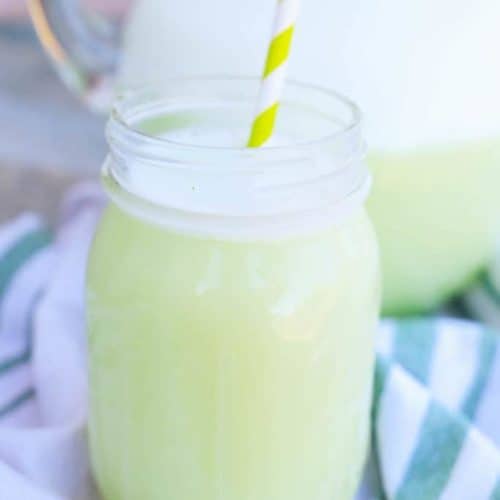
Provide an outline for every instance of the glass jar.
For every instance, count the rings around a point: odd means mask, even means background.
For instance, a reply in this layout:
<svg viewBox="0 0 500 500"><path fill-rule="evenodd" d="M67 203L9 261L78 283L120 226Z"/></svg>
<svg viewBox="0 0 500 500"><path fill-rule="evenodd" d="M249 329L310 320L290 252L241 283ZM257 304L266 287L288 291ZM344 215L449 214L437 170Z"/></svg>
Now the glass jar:
<svg viewBox="0 0 500 500"><path fill-rule="evenodd" d="M106 130L111 150L103 169L103 181L111 200L97 232L89 263L87 300L90 360L90 444L94 470L104 500L349 500L354 494L367 449L374 355L373 340L379 310L379 272L377 247L372 227L363 207L371 180L365 165L359 113L354 104L333 93L300 84L287 85L277 126L275 144L255 151L243 147L251 121L259 82L242 79L172 80L158 92L140 89L118 100Z"/></svg>

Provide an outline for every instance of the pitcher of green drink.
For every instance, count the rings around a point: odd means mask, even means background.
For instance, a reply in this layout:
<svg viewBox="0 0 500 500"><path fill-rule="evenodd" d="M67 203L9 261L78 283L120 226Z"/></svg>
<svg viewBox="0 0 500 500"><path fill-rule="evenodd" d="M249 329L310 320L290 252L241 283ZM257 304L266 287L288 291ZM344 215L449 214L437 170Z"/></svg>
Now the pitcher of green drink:
<svg viewBox="0 0 500 500"><path fill-rule="evenodd" d="M273 141L268 147L252 150L244 148L254 108L259 81L238 79L197 79L168 82L158 91L136 90L117 102L107 128L110 152L103 168L103 183L111 200L98 229L89 260L87 300L90 382L90 438L93 469L104 500L351 500L358 485L369 442L369 420L374 362L374 341L379 305L379 276L378 253L374 232L363 206L370 187L357 107L344 98L318 88L291 83L286 89Z"/></svg>
<svg viewBox="0 0 500 500"><path fill-rule="evenodd" d="M354 97L366 114L366 132L369 148L368 161L374 175L374 188L367 207L376 225L382 252L384 311L390 314L414 313L432 309L463 288L494 254L500 217L499 185L500 179L500 101L497 97L500 79L497 49L500 45L500 3L496 0L423 0L378 2L374 0L307 0L302 7L290 63L291 76L339 90ZM65 76L87 101L103 104L103 90L188 75L215 74L260 75L275 2L267 0L181 0L138 0L125 27L121 53L101 23L82 24L83 17L74 13L67 1L63 10L56 0L32 0L33 13L48 48L57 60Z"/></svg>

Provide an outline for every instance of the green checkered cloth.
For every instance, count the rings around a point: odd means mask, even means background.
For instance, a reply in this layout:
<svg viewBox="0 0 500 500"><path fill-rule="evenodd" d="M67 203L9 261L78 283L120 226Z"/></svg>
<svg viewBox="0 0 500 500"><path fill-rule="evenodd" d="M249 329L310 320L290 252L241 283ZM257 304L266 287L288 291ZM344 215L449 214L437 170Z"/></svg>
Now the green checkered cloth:
<svg viewBox="0 0 500 500"><path fill-rule="evenodd" d="M453 500L500 500L500 351L497 335L476 323L445 318L429 320L386 321L379 332L373 415L373 434L376 459L386 498L399 500L430 499Z"/></svg>
<svg viewBox="0 0 500 500"><path fill-rule="evenodd" d="M488 268L483 271L465 293L458 301L463 309L465 314L475 318L492 327L500 331L500 254L491 264Z"/></svg>
<svg viewBox="0 0 500 500"><path fill-rule="evenodd" d="M3 421L11 422L10 418L24 422L26 415L37 413L34 401L35 391L31 368L34 315L38 303L47 281L50 268L50 247L51 235L36 215L26 215L19 218L13 223L0 227L0 427ZM2 498L0 485L0 499Z"/></svg>
<svg viewBox="0 0 500 500"><path fill-rule="evenodd" d="M444 318L383 322L377 336L377 359L373 411L373 464L380 487L369 484L359 498L407 500L500 500L500 347L495 333L473 322ZM55 487L57 475L69 478L76 473L71 462L60 459L72 447L72 435L66 431L64 442L51 441L36 399L45 382L32 367L33 342L37 342L34 320L39 302L53 278L53 270L64 257L64 248L60 249L56 259L49 258L52 248L49 234L35 217L23 217L0 229L0 500L68 500L75 497L62 495L64 488ZM32 443L33 431L39 429L41 450L24 448L18 443ZM83 274L84 258L66 259L78 275ZM67 355L62 344L54 347L60 360ZM78 247L78 230L67 241ZM82 325L75 324L75 330L82 331ZM66 332L66 344L72 334Z"/></svg>

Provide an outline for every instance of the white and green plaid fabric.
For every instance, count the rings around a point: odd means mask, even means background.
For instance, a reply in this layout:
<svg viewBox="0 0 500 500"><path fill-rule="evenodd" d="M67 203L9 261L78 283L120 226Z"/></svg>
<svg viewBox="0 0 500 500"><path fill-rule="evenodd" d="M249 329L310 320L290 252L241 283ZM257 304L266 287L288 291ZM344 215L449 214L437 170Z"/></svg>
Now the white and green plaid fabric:
<svg viewBox="0 0 500 500"><path fill-rule="evenodd" d="M500 331L500 255L498 255L488 268L482 272L469 289L459 301L465 313L495 328Z"/></svg>
<svg viewBox="0 0 500 500"><path fill-rule="evenodd" d="M98 210L98 201L88 193L73 197L69 217L52 245L48 233L35 216L24 216L0 229L0 500L94 500L90 488L81 488L88 468L84 436L85 417L73 410L86 400L82 295L85 257ZM368 482L359 497L365 499L426 500L500 500L500 349L496 334L472 322L450 319L385 321L378 332L373 415L373 468L379 478Z"/></svg>
<svg viewBox="0 0 500 500"><path fill-rule="evenodd" d="M0 419L7 420L12 415L22 411L26 415L34 411L33 405L35 392L31 378L31 363L34 312L47 279L50 262L49 249L50 235L35 215L25 215L12 224L6 225L0 233Z"/></svg>
<svg viewBox="0 0 500 500"><path fill-rule="evenodd" d="M379 333L373 416L373 435L377 461L385 496L397 500L430 499L455 500L500 500L500 351L496 334L475 323L451 319L386 321Z"/></svg>

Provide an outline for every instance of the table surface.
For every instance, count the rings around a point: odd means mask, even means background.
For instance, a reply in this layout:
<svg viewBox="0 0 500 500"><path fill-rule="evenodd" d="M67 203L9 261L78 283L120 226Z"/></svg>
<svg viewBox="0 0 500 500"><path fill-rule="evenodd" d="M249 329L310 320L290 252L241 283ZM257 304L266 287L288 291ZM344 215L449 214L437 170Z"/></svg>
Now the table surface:
<svg viewBox="0 0 500 500"><path fill-rule="evenodd" d="M31 211L39 213L51 224L56 222L60 203L64 193L70 186L88 177L86 174L53 168L20 168L16 166L8 166L4 163L0 168L0 225L22 212Z"/></svg>

